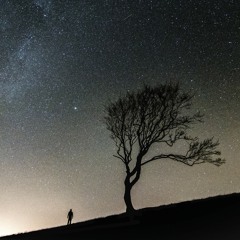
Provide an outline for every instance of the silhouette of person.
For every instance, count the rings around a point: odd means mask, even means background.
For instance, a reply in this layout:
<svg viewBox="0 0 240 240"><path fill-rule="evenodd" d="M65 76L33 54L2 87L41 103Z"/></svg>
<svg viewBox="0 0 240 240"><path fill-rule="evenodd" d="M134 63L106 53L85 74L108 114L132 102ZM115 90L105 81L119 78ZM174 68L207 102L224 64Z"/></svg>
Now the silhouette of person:
<svg viewBox="0 0 240 240"><path fill-rule="evenodd" d="M67 225L70 225L72 221L73 217L73 213L72 209L70 209L67 216L68 220Z"/></svg>

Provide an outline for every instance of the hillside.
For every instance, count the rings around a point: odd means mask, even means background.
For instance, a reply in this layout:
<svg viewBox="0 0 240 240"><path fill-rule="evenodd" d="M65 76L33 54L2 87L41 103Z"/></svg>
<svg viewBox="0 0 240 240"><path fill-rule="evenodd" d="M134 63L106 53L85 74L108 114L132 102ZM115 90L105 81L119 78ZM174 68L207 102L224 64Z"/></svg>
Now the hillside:
<svg viewBox="0 0 240 240"><path fill-rule="evenodd" d="M206 199L196 200L156 207L141 209L137 211L137 216L131 221L125 214L121 214L87 221L73 224L69 226L63 226L20 234L3 237L0 240L41 240L52 239L65 240L80 239L84 240L101 238L102 239L155 239L172 240L176 239L193 240L213 240L217 239L240 240L240 192L227 195L212 197Z"/></svg>

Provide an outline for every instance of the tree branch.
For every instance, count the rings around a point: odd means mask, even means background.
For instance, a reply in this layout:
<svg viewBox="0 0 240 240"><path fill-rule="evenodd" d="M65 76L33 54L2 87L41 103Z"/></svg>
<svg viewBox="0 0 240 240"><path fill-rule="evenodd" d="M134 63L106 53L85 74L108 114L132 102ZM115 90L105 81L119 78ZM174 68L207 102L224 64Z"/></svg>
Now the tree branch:
<svg viewBox="0 0 240 240"><path fill-rule="evenodd" d="M203 141L204 142L200 142L197 140L193 141L189 144L189 148L185 154L184 155L178 154L163 154L157 155L149 159L144 161L141 165L141 166L145 165L150 162L161 159L166 159L166 158L181 162L189 166L193 166L193 165L202 163L206 162L219 166L225 163L225 159L219 158L214 159L213 156L216 155L221 155L220 151L217 151L216 148L219 144L219 141L213 142L213 138L211 138Z"/></svg>

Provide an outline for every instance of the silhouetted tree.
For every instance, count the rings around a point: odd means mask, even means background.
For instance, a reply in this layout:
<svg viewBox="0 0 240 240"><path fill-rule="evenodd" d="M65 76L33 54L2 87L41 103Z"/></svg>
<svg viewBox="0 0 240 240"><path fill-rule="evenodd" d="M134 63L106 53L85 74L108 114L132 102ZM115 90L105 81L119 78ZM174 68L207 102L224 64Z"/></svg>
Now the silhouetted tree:
<svg viewBox="0 0 240 240"><path fill-rule="evenodd" d="M226 161L220 158L214 158L214 155L221 155L220 151L215 149L220 143L211 138L201 141L196 137L192 137L187 134L187 130L191 128L192 125L203 121L203 115L198 112L194 114L190 113L192 104L193 94L189 92L182 92L178 84L163 84L156 87L145 85L143 89L136 92L128 93L124 96L106 106L106 114L104 118L107 128L111 133L111 137L114 141L116 145L116 153L115 157L121 160L125 166L126 174L124 182L125 188L124 199L126 206L126 213L133 214L135 210L132 203L131 196L131 190L140 178L142 167L151 162L163 159L169 159L180 162L186 165L190 166L207 162L219 166ZM175 152L169 152L172 147L181 142L184 142L185 149L183 153L176 154ZM159 145L159 153L149 157L150 153L149 151L155 144ZM164 144L169 147L168 153L164 153Z"/></svg>

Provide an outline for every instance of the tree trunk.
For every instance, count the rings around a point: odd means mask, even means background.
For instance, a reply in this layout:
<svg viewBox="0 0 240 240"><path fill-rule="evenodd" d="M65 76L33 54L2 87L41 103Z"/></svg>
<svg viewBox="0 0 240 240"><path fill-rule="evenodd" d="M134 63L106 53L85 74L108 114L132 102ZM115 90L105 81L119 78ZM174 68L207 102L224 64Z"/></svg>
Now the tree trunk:
<svg viewBox="0 0 240 240"><path fill-rule="evenodd" d="M130 177L128 176L126 176L126 178L124 182L125 186L124 200L126 205L126 213L129 215L133 215L135 211L134 207L133 206L131 196L131 192L132 186L130 182Z"/></svg>
<svg viewBox="0 0 240 240"><path fill-rule="evenodd" d="M127 174L124 182L125 186L124 200L126 205L126 212L130 217L132 219L136 213L136 211L133 206L131 196L131 190L133 186L137 183L140 177L141 171L141 160L144 154L142 153L138 155L137 160L136 166L133 171L132 170L131 174L127 165L127 170L126 172ZM130 179L133 172L135 172L135 175L133 180L131 181Z"/></svg>

